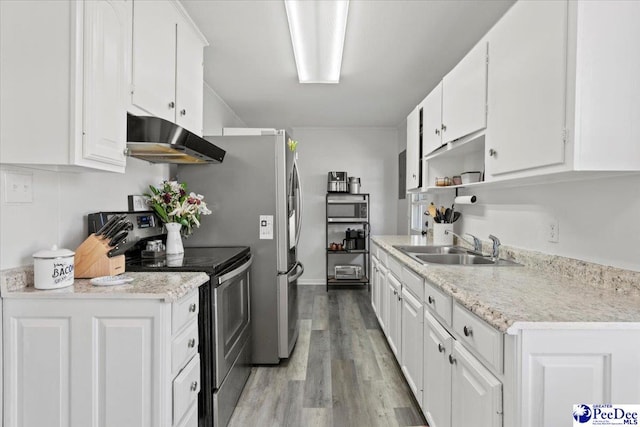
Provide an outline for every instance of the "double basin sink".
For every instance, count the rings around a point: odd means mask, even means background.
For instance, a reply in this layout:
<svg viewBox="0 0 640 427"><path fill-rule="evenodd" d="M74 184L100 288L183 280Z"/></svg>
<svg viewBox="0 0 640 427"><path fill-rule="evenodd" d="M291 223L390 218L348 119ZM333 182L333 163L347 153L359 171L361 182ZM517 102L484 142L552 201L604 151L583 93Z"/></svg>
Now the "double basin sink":
<svg viewBox="0 0 640 427"><path fill-rule="evenodd" d="M499 258L492 258L458 246L394 246L394 248L399 250L420 263L427 264L455 265L468 266L520 266L522 265L512 261Z"/></svg>

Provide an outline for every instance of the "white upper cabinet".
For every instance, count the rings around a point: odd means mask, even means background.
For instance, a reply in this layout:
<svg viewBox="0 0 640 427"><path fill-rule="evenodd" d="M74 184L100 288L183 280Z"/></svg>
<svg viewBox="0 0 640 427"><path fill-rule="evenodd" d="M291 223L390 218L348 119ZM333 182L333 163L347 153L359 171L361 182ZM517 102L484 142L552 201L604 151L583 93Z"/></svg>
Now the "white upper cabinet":
<svg viewBox="0 0 640 427"><path fill-rule="evenodd" d="M486 166L487 176L563 163L565 151L563 138L565 122L566 91L567 3L562 1L545 1L537 2L521 1L514 5L489 33L491 52L489 79L489 114L486 141L487 147Z"/></svg>
<svg viewBox="0 0 640 427"><path fill-rule="evenodd" d="M488 47L486 41L481 41L442 79L442 143L453 141L485 128L487 112L487 69Z"/></svg>
<svg viewBox="0 0 640 427"><path fill-rule="evenodd" d="M567 2L542 1L536 2L518 1L487 35L491 48L489 79L489 115L486 139L486 163L487 181L571 171L625 170L640 170L640 86L636 83L640 71L640 2L613 1Z"/></svg>
<svg viewBox="0 0 640 427"><path fill-rule="evenodd" d="M423 114L423 154L426 155L439 148L442 144L442 85L441 81L427 96L422 102Z"/></svg>
<svg viewBox="0 0 640 427"><path fill-rule="evenodd" d="M420 164L421 160L420 151L420 124L421 106L417 106L409 115L407 118L407 138L406 161L406 189L409 190L419 188L421 184L420 175Z"/></svg>
<svg viewBox="0 0 640 427"><path fill-rule="evenodd" d="M180 5L175 2L167 0L148 1L142 0L134 2L132 79L132 105L147 113L171 121L197 134L202 136L203 110L203 48L208 44L187 17Z"/></svg>
<svg viewBox="0 0 640 427"><path fill-rule="evenodd" d="M83 167L124 173L125 166L127 85L127 59L130 55L131 31L131 0L103 0L90 2L65 1L47 2L0 2L0 60L1 110L0 145L0 162L5 163L70 168Z"/></svg>

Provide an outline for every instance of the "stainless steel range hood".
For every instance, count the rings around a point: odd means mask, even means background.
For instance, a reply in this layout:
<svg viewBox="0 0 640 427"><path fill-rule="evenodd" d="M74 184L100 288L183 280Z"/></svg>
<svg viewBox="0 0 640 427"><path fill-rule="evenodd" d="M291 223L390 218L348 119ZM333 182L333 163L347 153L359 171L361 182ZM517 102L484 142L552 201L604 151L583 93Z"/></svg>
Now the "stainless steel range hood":
<svg viewBox="0 0 640 427"><path fill-rule="evenodd" d="M147 116L138 116L127 114L127 145L128 155L154 163L195 164L222 163L226 152L210 142L169 121L157 117Z"/></svg>

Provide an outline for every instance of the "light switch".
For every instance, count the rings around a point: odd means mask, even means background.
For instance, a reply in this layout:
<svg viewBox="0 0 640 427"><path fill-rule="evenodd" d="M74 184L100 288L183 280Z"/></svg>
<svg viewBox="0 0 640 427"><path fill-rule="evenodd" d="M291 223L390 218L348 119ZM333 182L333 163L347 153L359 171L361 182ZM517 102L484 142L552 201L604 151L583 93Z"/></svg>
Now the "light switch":
<svg viewBox="0 0 640 427"><path fill-rule="evenodd" d="M7 171L5 174L5 203L33 203L33 173L28 173Z"/></svg>
<svg viewBox="0 0 640 427"><path fill-rule="evenodd" d="M259 231L260 229L259 238L263 240L273 240L273 215L260 215L260 224Z"/></svg>

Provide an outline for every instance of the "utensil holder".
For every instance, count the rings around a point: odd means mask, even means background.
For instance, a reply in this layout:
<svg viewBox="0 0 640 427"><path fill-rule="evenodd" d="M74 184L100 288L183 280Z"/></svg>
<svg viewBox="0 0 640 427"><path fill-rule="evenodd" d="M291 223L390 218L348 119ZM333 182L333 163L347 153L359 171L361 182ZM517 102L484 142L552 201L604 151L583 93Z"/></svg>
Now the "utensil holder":
<svg viewBox="0 0 640 427"><path fill-rule="evenodd" d="M112 248L108 245L107 240L98 237L92 234L75 250L75 259L74 274L75 278L93 278L97 277L117 275L125 272L125 255L119 255L111 258L107 256L107 252Z"/></svg>
<svg viewBox="0 0 640 427"><path fill-rule="evenodd" d="M453 231L453 223L433 223L433 245L441 246L444 245L453 245L453 234L449 233L445 233L445 231Z"/></svg>

